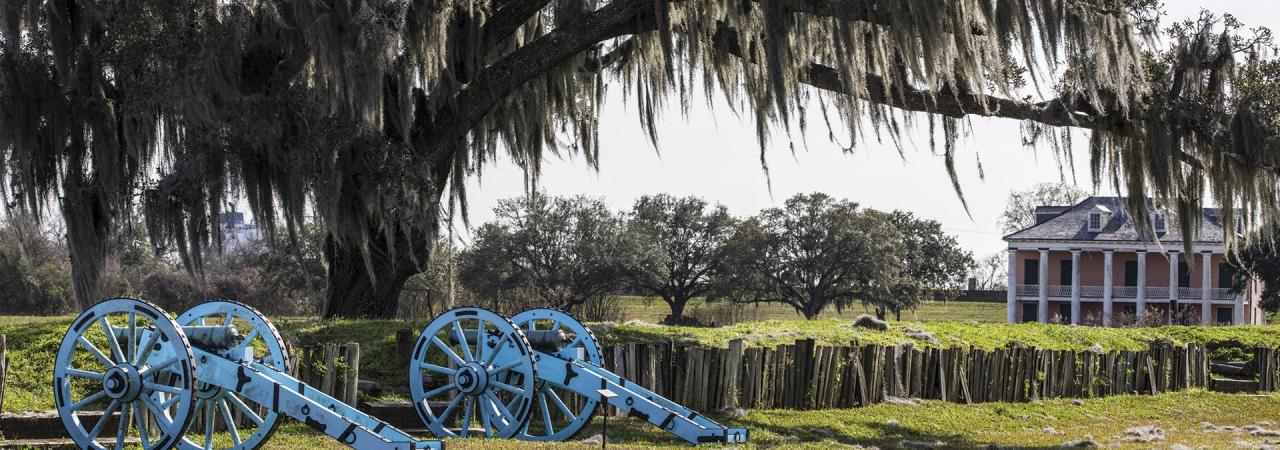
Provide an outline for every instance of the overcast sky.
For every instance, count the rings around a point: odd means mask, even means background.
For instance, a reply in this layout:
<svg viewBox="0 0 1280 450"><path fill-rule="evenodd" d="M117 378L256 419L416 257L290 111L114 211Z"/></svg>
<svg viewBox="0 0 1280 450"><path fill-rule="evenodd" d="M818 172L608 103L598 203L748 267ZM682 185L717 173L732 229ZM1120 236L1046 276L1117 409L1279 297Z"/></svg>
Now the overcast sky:
<svg viewBox="0 0 1280 450"><path fill-rule="evenodd" d="M902 209L941 222L945 230L958 236L962 245L980 256L1004 249L998 219L1010 191L1064 176L1049 148L1031 149L1022 146L1017 120L973 118L971 132L958 147L957 167L972 217L967 215L946 174L941 157L929 153L926 126L911 134L918 145L901 157L891 143L862 142L851 155L842 152L840 145L829 142L819 117L811 120L807 149L798 146L794 156L780 135L766 153L770 173L763 173L752 121L736 117L723 105L709 107L698 101L686 119L673 109L661 120L660 155L650 146L638 124L634 108L615 90L602 109L600 132L601 146L599 172L590 170L580 158L550 159L544 164L540 188L553 195L585 194L604 198L614 209L626 209L641 195L664 192L679 195L696 195L726 205L733 214L743 216L777 205L795 193L820 191L878 209ZM1280 32L1280 8L1275 0L1173 0L1166 2L1167 17L1162 23L1196 16L1202 8L1218 13L1231 12L1251 26L1263 25ZM492 209L498 199L522 195L524 188L522 171L504 160L485 169L483 178L469 181L471 225L478 225L493 218ZM1076 183L1090 190L1087 149L1077 144ZM985 180L978 178L978 157L986 174ZM1105 184L1099 194L1112 195ZM456 236L466 243L466 232Z"/></svg>

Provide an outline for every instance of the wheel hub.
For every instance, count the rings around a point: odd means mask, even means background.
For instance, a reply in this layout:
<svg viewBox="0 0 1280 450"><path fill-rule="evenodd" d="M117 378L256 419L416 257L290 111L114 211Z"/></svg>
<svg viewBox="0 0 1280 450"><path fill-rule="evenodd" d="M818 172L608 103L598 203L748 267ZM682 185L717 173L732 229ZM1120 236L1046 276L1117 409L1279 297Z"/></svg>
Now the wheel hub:
<svg viewBox="0 0 1280 450"><path fill-rule="evenodd" d="M104 391L108 397L123 402L130 402L137 398L141 390L143 383L138 370L134 365L123 363L109 369L104 375L103 382Z"/></svg>
<svg viewBox="0 0 1280 450"><path fill-rule="evenodd" d="M488 380L488 374L481 364L474 362L469 362L457 369L453 376L453 380L459 391L469 395L480 395L487 388Z"/></svg>

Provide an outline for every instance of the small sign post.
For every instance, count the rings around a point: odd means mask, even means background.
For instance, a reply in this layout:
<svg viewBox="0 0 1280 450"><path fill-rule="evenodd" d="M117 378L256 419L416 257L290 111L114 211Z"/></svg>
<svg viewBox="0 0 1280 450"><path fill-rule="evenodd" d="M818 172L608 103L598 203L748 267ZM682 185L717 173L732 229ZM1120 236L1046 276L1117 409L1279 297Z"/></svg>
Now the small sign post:
<svg viewBox="0 0 1280 450"><path fill-rule="evenodd" d="M606 449L608 440L607 433L608 410L605 406L609 400L617 396L617 394L609 389L605 388L597 390L597 392L603 401L599 403L601 408L602 408L603 416L601 448Z"/></svg>

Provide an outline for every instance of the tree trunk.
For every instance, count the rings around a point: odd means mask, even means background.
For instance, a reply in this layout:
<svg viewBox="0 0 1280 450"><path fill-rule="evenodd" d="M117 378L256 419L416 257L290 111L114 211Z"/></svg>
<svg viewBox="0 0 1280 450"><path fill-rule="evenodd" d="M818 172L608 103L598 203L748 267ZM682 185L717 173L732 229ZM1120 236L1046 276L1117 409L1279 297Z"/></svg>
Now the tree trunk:
<svg viewBox="0 0 1280 450"><path fill-rule="evenodd" d="M882 321L886 319L886 310L885 306L881 305L875 305L875 311L877 319L882 320Z"/></svg>
<svg viewBox="0 0 1280 450"><path fill-rule="evenodd" d="M683 311L689 299L674 296L670 298L664 298L670 307L670 315L663 321L667 324L681 324L683 317Z"/></svg>
<svg viewBox="0 0 1280 450"><path fill-rule="evenodd" d="M68 176L68 180L64 182L65 192L62 202L62 211L66 227L66 237L72 270L72 277L75 301L81 310L86 309L104 298L106 294L102 285L102 270L106 263L107 247L111 228L112 214L104 205L96 189L85 186L75 176Z"/></svg>
<svg viewBox="0 0 1280 450"><path fill-rule="evenodd" d="M815 319L821 311L824 302L814 298L809 298L810 301L804 305L802 312L807 320Z"/></svg>
<svg viewBox="0 0 1280 450"><path fill-rule="evenodd" d="M367 266L365 252L357 243L335 240L332 235L326 237L325 254L328 263L328 279L329 283L324 318L376 318L387 319L396 317L401 292L407 280L422 270L430 256L428 245L418 240L398 240L395 254L386 251L385 241L378 237L371 238L367 247L369 253ZM409 252L416 252L418 259L415 263Z"/></svg>

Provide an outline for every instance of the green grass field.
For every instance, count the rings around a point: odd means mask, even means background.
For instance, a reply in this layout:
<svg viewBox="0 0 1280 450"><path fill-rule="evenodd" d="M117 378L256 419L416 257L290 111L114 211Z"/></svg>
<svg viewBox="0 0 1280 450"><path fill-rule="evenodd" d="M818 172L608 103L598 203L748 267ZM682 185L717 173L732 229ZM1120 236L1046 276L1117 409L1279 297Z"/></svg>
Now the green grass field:
<svg viewBox="0 0 1280 450"><path fill-rule="evenodd" d="M73 316L8 316L0 315L0 327L6 327L28 325L45 323L50 322L69 322Z"/></svg>
<svg viewBox="0 0 1280 450"><path fill-rule="evenodd" d="M800 448L820 450L869 446L900 449L911 443L927 443L938 448L964 448L1045 449L1090 438L1100 447L1125 449L1169 448L1179 444L1191 448L1259 448L1272 438L1256 436L1240 428L1262 422L1262 429L1273 430L1277 425L1265 425L1280 416L1280 396L1245 396L1194 391L1153 396L1121 396L1086 400L1078 404L1066 399L1017 404L995 403L964 405L925 400L916 406L883 404L857 409L804 411L784 410L751 410L744 418L721 419L723 423L750 428L752 442L732 448ZM663 449L691 448L686 444L637 419L609 420L610 449ZM347 448L293 421L280 428L265 449L338 449ZM591 448L577 441L549 444L487 439L448 440L449 450L566 449ZM1125 430L1136 427L1160 427L1160 440L1137 442ZM599 418L577 436L577 440L600 433ZM1207 430L1205 422L1217 427L1230 426L1235 430Z"/></svg>
<svg viewBox="0 0 1280 450"><path fill-rule="evenodd" d="M903 312L903 320L928 322L933 321L956 321L1001 322L1005 321L1005 307L1004 303L980 302L931 302L924 303L916 312ZM708 303L704 298L694 298L686 307L686 315L694 317L704 316L713 316L712 312L718 308L733 308L736 313L753 321L803 319L792 307L778 303L760 304L727 304L723 302ZM635 296L619 296L624 308L623 316L625 320L638 320L653 323L658 323L671 312L669 306L659 298ZM825 319L851 318L863 313L873 313L867 308L860 305L840 311L829 309L818 316Z"/></svg>

